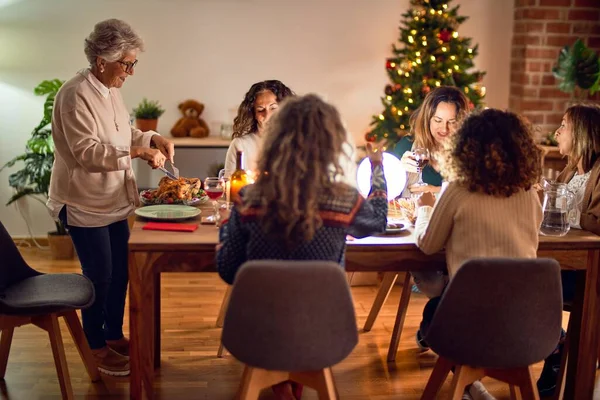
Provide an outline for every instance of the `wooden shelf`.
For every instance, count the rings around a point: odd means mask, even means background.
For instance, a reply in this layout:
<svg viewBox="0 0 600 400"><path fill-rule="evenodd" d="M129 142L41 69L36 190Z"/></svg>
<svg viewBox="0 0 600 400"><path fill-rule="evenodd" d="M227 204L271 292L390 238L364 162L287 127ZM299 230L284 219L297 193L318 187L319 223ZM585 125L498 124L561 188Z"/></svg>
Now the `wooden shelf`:
<svg viewBox="0 0 600 400"><path fill-rule="evenodd" d="M230 140L223 139L217 136L211 136L204 138L195 138L187 137L177 138L170 136L164 136L173 142L176 148L216 148L227 149L232 141Z"/></svg>

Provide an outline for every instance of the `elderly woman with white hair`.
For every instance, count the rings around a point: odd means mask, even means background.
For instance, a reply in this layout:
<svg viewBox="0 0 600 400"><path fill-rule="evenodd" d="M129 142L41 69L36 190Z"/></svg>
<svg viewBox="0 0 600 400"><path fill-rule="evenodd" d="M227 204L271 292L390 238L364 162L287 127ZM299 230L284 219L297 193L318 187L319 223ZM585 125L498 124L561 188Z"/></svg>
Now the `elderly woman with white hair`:
<svg viewBox="0 0 600 400"><path fill-rule="evenodd" d="M131 126L129 114L119 90L134 72L137 64L136 55L144 49L142 40L127 23L116 19L109 19L96 24L93 31L85 41L85 51L90 67L79 72L62 86L55 99L52 123L52 134L55 146L55 158L51 178L48 206L53 217L62 221L68 229L81 263L83 274L93 282L96 296L94 304L82 312L83 328L101 373L117 376L129 375L129 343L123 332L123 322L128 276L128 246L129 230L127 218L140 203L132 167L132 159L141 158L153 168L162 167L167 159L174 160L174 145L153 131L143 132Z"/></svg>

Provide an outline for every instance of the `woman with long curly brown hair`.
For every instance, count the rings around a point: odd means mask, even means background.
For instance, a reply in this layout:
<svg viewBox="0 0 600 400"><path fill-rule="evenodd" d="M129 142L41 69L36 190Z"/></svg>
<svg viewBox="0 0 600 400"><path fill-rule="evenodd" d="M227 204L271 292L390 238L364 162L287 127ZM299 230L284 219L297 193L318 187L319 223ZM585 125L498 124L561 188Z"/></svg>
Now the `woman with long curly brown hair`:
<svg viewBox="0 0 600 400"><path fill-rule="evenodd" d="M538 195L533 185L537 183L541 175L541 151L534 142L532 134L527 125L516 114L493 109L488 109L468 117L446 144L447 150L442 158L442 170L450 183L436 201L432 193L425 193L417 200L418 212L415 227L415 236L418 247L426 254L433 254L445 248L447 268L451 279L465 260L476 257L537 258L538 234L542 219L542 211ZM441 296L431 299L425 306L420 330L418 334L426 344L427 330ZM477 382L467 389L474 398L489 395L481 383Z"/></svg>
<svg viewBox="0 0 600 400"><path fill-rule="evenodd" d="M259 150L261 139L267 122L273 114L278 108L281 101L287 97L294 95L293 91L281 82L277 80L267 80L253 84L246 94L238 109L237 115L234 120L233 129L233 139L227 151L225 162L225 177L229 177L236 170L236 157L237 151L243 151L245 165L244 168L254 170L256 166L256 160Z"/></svg>
<svg viewBox="0 0 600 400"><path fill-rule="evenodd" d="M366 201L355 188L341 181L340 177L344 172L340 159L346 139L346 133L337 110L314 94L287 99L269 123L258 164L258 175L255 183L244 188L228 219L222 224L220 233L221 241L217 248L217 269L223 280L232 285L237 271L245 261L257 259L300 260L327 260L337 262L343 265L347 235L362 237L385 231L387 218L387 189L383 171L381 150L368 146L367 152L372 168L371 191ZM289 383L273 387L280 399L290 398L292 388Z"/></svg>

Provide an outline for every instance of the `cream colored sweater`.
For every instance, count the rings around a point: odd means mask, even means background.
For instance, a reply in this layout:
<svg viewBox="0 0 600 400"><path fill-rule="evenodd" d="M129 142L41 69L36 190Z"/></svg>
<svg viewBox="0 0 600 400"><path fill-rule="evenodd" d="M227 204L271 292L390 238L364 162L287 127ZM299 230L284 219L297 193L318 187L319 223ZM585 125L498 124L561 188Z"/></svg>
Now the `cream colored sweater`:
<svg viewBox="0 0 600 400"><path fill-rule="evenodd" d="M130 146L140 146L149 147L151 138L156 132L143 132L131 126L129 114L118 89L114 88L108 89L91 74L89 70L83 70L62 86L55 99L52 122L52 132L55 148L55 158L51 178L48 205L51 215L56 219L63 205L67 204L67 220L70 225L88 227L105 226L126 218L139 204L139 197L131 163Z"/></svg>
<svg viewBox="0 0 600 400"><path fill-rule="evenodd" d="M542 214L542 210L538 195L534 190L520 191L507 198L471 192L453 181L437 200L435 207L420 207L415 225L415 237L419 248L426 254L433 254L445 248L447 265L451 277L455 274L463 262L470 258L481 257L501 257L536 258Z"/></svg>

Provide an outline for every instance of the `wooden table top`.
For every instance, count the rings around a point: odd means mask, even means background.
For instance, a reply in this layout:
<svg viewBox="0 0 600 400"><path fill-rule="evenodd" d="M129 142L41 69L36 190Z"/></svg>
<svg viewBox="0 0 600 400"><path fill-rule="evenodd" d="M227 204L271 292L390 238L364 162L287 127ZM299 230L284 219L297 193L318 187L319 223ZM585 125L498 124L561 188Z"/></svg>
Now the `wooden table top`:
<svg viewBox="0 0 600 400"><path fill-rule="evenodd" d="M129 241L129 250L135 251L177 252L182 251L207 252L214 252L215 246L218 242L218 229L213 225L199 225L197 230L191 233L187 232L175 232L142 230L142 226L147 222L143 219L137 218L133 227ZM375 236L347 241L347 252L381 251L388 252L417 249L411 228L407 229L398 234ZM600 249L600 237L592 233L577 229L571 229L567 235L560 237L540 236L539 250L577 250ZM200 216L186 221L188 223L200 223ZM203 216L211 212L203 207Z"/></svg>

